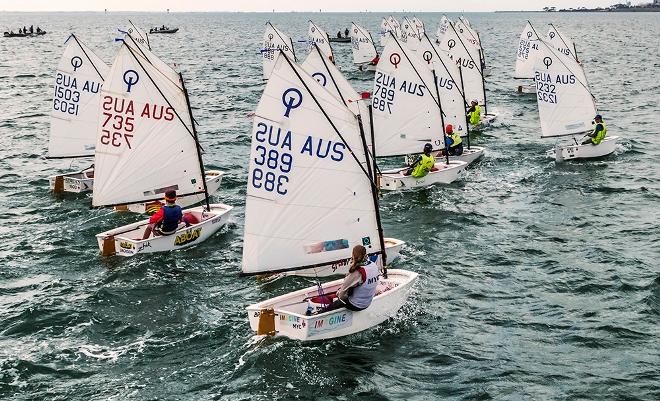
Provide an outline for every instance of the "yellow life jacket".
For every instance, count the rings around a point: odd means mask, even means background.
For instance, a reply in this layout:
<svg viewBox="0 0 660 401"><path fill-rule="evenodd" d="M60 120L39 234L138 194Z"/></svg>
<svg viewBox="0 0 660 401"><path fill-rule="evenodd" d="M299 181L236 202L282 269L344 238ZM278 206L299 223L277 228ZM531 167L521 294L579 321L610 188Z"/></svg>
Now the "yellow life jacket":
<svg viewBox="0 0 660 401"><path fill-rule="evenodd" d="M435 158L431 155L421 154L421 160L414 168L411 175L416 178L420 178L426 176L429 172L434 166L435 162Z"/></svg>
<svg viewBox="0 0 660 401"><path fill-rule="evenodd" d="M475 110L470 113L470 124L475 125L479 125L480 123L480 114L481 110L480 105L476 105L473 109Z"/></svg>
<svg viewBox="0 0 660 401"><path fill-rule="evenodd" d="M452 140L453 141L450 147L455 147L461 144L462 143L462 139L460 135L458 133L454 132L453 131L450 135L450 137Z"/></svg>
<svg viewBox="0 0 660 401"><path fill-rule="evenodd" d="M603 128L603 130L598 132L595 136L591 138L593 145L597 145L605 138L607 130L606 123L602 122L595 125L601 124ZM594 133L596 129L594 126Z"/></svg>

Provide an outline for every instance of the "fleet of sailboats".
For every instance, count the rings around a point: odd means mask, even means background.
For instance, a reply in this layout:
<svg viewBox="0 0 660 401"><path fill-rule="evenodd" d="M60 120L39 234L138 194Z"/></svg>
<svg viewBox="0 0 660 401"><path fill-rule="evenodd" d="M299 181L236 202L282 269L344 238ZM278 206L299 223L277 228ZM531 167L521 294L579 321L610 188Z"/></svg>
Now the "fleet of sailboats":
<svg viewBox="0 0 660 401"><path fill-rule="evenodd" d="M467 166L485 156L485 148L470 145L470 132L486 128L499 116L488 106L486 86L486 61L479 33L464 16L452 21L443 15L432 39L420 19L403 17L401 23L392 16L382 19L379 36L383 48L380 53L369 30L353 22L350 29L353 63L361 70L374 71L373 91L358 93L339 69L327 33L310 19L308 29L308 54L299 65L291 38L267 21L260 51L265 86L253 118L248 174L241 272L245 275L296 275L316 279L318 284L246 307L251 328L259 335L277 335L303 341L333 338L364 331L395 315L407 299L419 274L387 266L397 257L406 242L384 236L379 207L379 193L450 183L464 177ZM110 68L73 33L67 40L55 77L48 158L94 157L94 164L87 169L48 177L51 189L56 193L92 191L92 205L148 214L159 209L166 191L177 190L177 204L184 208L185 217L172 235L149 235L147 219L96 234L100 254L125 256L182 249L199 244L219 231L228 222L233 206L211 202L211 196L219 190L223 172L205 169L197 128L183 75L153 53L146 33L130 21ZM520 93L536 93L542 138L563 138L547 154L558 161L605 156L615 151L618 136L606 136L598 146L584 141L597 111L575 44L552 24L546 36L540 38L529 20L519 38L514 77L535 82L517 87ZM353 246L362 245L381 270L372 304L362 312L342 309L325 311L343 280L321 283L319 278L348 274ZM434 153L446 149L445 128L450 125L468 143L462 154L440 156L429 173L420 178L408 174L409 166L382 170L378 160L420 154L428 143ZM471 125L466 111L474 100L484 111L479 122Z"/></svg>

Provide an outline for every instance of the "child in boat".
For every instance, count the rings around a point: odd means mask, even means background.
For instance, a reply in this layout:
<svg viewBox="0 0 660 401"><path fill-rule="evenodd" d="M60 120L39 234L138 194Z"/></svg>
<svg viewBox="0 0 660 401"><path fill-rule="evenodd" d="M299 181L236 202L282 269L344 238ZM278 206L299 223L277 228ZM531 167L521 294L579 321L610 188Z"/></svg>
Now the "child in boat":
<svg viewBox="0 0 660 401"><path fill-rule="evenodd" d="M366 248L361 245L356 245L352 251L352 263L346 276L340 288L337 292L337 297L332 304L322 310L321 313L342 308L346 308L352 311L360 311L366 309L371 303L375 295L379 280L380 270L377 265L370 260L367 256Z"/></svg>
<svg viewBox="0 0 660 401"><path fill-rule="evenodd" d="M462 140L459 134L453 131L453 125L448 124L445 129L446 136L445 139L445 148L450 156L459 156L463 154L463 147ZM445 151L441 149L436 156L440 157L445 155Z"/></svg>
<svg viewBox="0 0 660 401"><path fill-rule="evenodd" d="M148 226L146 227L142 240L147 239L151 236L152 232L156 235L170 235L175 233L179 227L179 223L184 222L186 226L198 223L197 219L192 215L188 213L184 214L180 206L176 205L176 191L172 190L168 190L165 194L165 200L166 204L159 209L155 214L150 217Z"/></svg>
<svg viewBox="0 0 660 401"><path fill-rule="evenodd" d="M595 116L594 121L595 126L592 132L588 134L586 134L587 138L586 140L582 142L583 145L587 144L598 145L605 137L607 131L605 123L603 121L602 116L598 114Z"/></svg>
<svg viewBox="0 0 660 401"><path fill-rule="evenodd" d="M403 174L407 176L411 175L416 178L420 178L424 177L431 171L437 171L437 168L434 167L435 163L435 159L433 155L431 155L432 147L432 143L425 143L423 150L423 154L419 155L417 159Z"/></svg>

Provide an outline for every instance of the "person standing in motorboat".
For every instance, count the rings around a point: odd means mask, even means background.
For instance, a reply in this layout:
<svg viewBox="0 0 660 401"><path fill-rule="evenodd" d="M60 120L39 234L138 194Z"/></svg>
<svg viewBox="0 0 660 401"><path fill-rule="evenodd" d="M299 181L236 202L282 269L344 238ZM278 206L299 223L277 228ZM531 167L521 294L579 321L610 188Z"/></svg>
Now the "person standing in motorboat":
<svg viewBox="0 0 660 401"><path fill-rule="evenodd" d="M471 103L471 107L467 110L468 115L470 124L476 126L480 124L481 120L481 108L477 100L473 100Z"/></svg>
<svg viewBox="0 0 660 401"><path fill-rule="evenodd" d="M595 126L592 132L585 135L589 138L582 142L582 145L591 144L595 146L601 143L601 141L605 138L607 131L606 125L603 121L602 116L599 114L595 116L594 121Z"/></svg>
<svg viewBox="0 0 660 401"><path fill-rule="evenodd" d="M349 34L350 32L348 28L346 28L344 32L344 36L345 38L349 38Z"/></svg>
<svg viewBox="0 0 660 401"><path fill-rule="evenodd" d="M172 190L165 191L165 198L166 204L160 208L158 212L157 212L149 218L149 223L143 235L142 240L147 239L151 236L152 232L156 235L169 235L174 234L177 230L179 225L183 220L183 215L182 208L176 204L176 191Z"/></svg>
<svg viewBox="0 0 660 401"><path fill-rule="evenodd" d="M453 131L453 125L448 124L445 129L445 150L440 150L436 156L439 157L444 156L446 151L450 156L459 156L463 154L463 148L462 139L459 134Z"/></svg>
<svg viewBox="0 0 660 401"><path fill-rule="evenodd" d="M431 143L426 143L423 148L423 152L409 168L403 174L407 176L411 175L416 178L420 178L425 177L430 171L434 171L438 170L434 167L435 163L435 159L431 152L433 148Z"/></svg>
<svg viewBox="0 0 660 401"><path fill-rule="evenodd" d="M376 263L372 262L367 256L367 252L365 247L361 245L356 245L352 251L352 263L349 268L349 272L345 277L343 282L337 293L337 298L328 306L319 312L322 313L342 308L346 308L352 311L360 311L369 307L375 295L379 280L380 270Z"/></svg>

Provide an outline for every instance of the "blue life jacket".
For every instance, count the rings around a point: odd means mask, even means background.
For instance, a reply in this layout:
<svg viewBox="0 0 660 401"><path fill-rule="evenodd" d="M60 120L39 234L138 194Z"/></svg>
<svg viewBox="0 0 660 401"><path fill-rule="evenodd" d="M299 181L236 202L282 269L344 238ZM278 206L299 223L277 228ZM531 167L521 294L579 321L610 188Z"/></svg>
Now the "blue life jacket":
<svg viewBox="0 0 660 401"><path fill-rule="evenodd" d="M174 233L178 227L178 225L182 218L183 213L181 207L177 205L164 205L163 208L164 216L162 222L161 220L160 229L161 233L166 235Z"/></svg>

